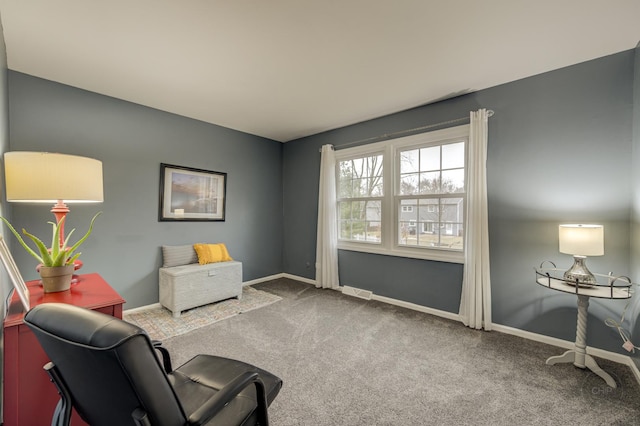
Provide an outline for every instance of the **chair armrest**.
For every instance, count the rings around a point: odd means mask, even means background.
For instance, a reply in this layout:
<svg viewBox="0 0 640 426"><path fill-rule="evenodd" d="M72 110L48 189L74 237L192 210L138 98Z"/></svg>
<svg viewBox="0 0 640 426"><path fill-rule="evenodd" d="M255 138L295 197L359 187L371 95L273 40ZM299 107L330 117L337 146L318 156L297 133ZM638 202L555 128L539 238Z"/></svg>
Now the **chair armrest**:
<svg viewBox="0 0 640 426"><path fill-rule="evenodd" d="M132 419L133 419L136 426L152 426L147 414L144 410L139 407L132 412Z"/></svg>
<svg viewBox="0 0 640 426"><path fill-rule="evenodd" d="M56 387L60 396L60 400L56 406L52 419L52 426L67 426L70 424L72 405L71 397L67 387L53 362L48 362L43 368L49 376L51 381Z"/></svg>
<svg viewBox="0 0 640 426"><path fill-rule="evenodd" d="M257 372L245 372L227 384L218 392L208 400L188 418L188 424L193 425L201 425L206 423L228 404L243 390L253 383L256 387L257 409L258 421L261 426L268 426L268 422L266 394L264 385Z"/></svg>
<svg viewBox="0 0 640 426"><path fill-rule="evenodd" d="M163 367L167 374L173 371L172 367L170 354L167 349L162 346L162 342L158 340L152 340L151 342L154 349L155 349L162 355Z"/></svg>

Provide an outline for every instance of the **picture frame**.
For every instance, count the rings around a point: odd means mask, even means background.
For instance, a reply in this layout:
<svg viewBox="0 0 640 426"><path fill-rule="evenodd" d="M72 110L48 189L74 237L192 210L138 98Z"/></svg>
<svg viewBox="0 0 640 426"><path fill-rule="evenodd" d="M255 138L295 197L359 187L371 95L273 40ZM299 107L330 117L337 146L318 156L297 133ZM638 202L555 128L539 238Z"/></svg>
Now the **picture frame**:
<svg viewBox="0 0 640 426"><path fill-rule="evenodd" d="M159 221L225 221L226 207L226 189L227 177L226 173L188 167L161 163L160 174Z"/></svg>
<svg viewBox="0 0 640 426"><path fill-rule="evenodd" d="M12 283L15 290L18 294L25 313L30 310L30 297L29 290L14 260L2 235L0 235L0 259Z"/></svg>

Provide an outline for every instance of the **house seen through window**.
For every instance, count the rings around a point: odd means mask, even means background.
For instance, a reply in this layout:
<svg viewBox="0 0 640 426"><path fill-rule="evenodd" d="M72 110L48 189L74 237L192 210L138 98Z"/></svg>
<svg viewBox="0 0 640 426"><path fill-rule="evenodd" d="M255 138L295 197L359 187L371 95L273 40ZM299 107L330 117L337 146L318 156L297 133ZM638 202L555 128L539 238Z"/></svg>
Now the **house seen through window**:
<svg viewBox="0 0 640 426"><path fill-rule="evenodd" d="M397 176L400 184L396 200L399 207L398 234L398 244L403 246L436 247L463 250L465 175L465 141L456 142L399 150L400 166Z"/></svg>

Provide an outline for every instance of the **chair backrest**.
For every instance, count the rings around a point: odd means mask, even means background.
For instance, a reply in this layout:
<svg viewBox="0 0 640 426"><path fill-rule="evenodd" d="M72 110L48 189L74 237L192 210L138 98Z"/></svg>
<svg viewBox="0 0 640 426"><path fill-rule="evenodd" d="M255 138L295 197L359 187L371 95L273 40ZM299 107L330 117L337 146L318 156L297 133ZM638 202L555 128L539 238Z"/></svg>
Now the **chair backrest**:
<svg viewBox="0 0 640 426"><path fill-rule="evenodd" d="M112 316L66 304L56 303L45 303L35 307L26 314L24 321L33 331L47 355L57 368L70 392L74 408L86 422L94 426L135 424L130 414L137 408L142 408L148 415L152 425L182 425L186 423L186 416L158 359L149 338L142 329Z"/></svg>

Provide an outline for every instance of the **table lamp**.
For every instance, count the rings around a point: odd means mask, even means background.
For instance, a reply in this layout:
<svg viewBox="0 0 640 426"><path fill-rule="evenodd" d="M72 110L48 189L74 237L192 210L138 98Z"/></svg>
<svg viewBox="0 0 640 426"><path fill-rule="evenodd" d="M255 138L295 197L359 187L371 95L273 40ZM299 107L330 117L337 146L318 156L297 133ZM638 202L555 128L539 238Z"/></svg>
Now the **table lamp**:
<svg viewBox="0 0 640 426"><path fill-rule="evenodd" d="M600 256L604 254L604 247L603 226L590 224L561 224L559 227L559 252L573 255L574 259L574 263L571 268L564 273L564 279L567 283L574 284L576 283L581 286L592 286L597 284L596 278L588 269L585 262L587 256Z"/></svg>
<svg viewBox="0 0 640 426"><path fill-rule="evenodd" d="M6 196L8 202L37 203L55 203L51 211L55 216L58 223L63 219L70 210L65 203L94 203L103 201L103 185L102 162L91 158L56 153L36 152L16 152L4 153ZM60 247L64 241L64 221L60 227Z"/></svg>

